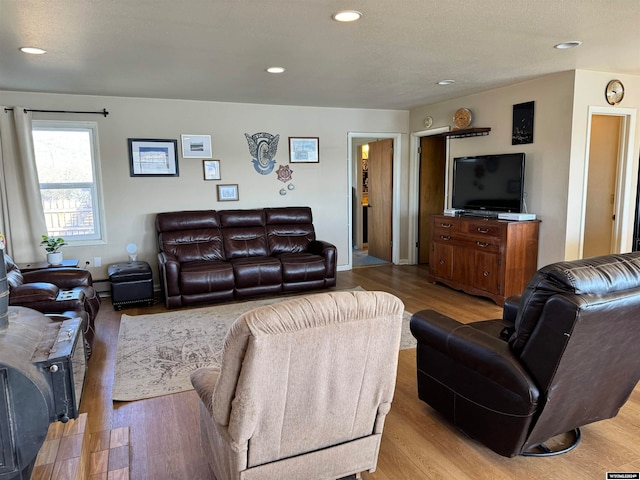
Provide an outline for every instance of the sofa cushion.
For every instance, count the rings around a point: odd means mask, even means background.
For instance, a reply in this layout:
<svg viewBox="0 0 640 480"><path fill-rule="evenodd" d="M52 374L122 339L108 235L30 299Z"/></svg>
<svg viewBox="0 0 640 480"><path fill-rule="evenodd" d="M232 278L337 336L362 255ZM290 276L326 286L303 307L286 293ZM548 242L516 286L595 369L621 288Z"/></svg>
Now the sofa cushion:
<svg viewBox="0 0 640 480"><path fill-rule="evenodd" d="M216 261L201 261L182 264L180 277L181 289L182 294L189 295L214 292L224 290L232 290L234 286L234 278L232 266L228 262Z"/></svg>
<svg viewBox="0 0 640 480"><path fill-rule="evenodd" d="M282 282L282 272L281 263L278 259L267 256L259 256L248 258L236 258L229 261L233 267L236 288L239 289L265 286L280 285Z"/></svg>
<svg viewBox="0 0 640 480"><path fill-rule="evenodd" d="M284 283L299 282L305 282L313 280L324 280L326 272L326 268L324 258L320 256L307 253L295 253L291 254L284 254L277 257L281 262L282 266L282 277Z"/></svg>
<svg viewBox="0 0 640 480"><path fill-rule="evenodd" d="M161 249L167 254L175 257L181 263L202 260L216 261L225 259L221 232L218 228L210 228L206 229L163 232L159 234L159 241L162 245Z"/></svg>

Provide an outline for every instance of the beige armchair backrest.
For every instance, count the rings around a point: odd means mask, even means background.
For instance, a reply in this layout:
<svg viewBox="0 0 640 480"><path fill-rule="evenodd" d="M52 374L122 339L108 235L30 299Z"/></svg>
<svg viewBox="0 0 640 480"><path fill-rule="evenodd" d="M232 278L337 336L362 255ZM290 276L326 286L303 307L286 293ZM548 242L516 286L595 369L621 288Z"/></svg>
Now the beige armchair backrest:
<svg viewBox="0 0 640 480"><path fill-rule="evenodd" d="M319 294L297 298L256 309L238 318L228 334L224 345L222 369L215 386L211 408L216 423L226 427L231 441L240 446L248 444L247 468L380 433L393 397L404 306L398 298L383 292L354 291Z"/></svg>

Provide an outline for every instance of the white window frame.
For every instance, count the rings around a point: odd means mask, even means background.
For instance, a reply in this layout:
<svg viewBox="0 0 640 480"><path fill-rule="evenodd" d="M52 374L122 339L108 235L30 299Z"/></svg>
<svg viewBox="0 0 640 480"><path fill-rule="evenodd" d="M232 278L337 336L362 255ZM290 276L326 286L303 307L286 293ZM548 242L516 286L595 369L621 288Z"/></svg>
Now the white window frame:
<svg viewBox="0 0 640 480"><path fill-rule="evenodd" d="M80 187L85 188L90 187L92 197L93 213L95 233L91 235L75 236L66 236L64 237L68 244L77 246L102 244L106 244L106 235L103 192L102 187L98 135L98 126L96 122L82 121L44 120L32 120L32 130L89 131L90 137L92 160L92 169L93 181L91 184L85 183L76 183L64 184L60 183L50 184L40 183L40 189L56 189Z"/></svg>

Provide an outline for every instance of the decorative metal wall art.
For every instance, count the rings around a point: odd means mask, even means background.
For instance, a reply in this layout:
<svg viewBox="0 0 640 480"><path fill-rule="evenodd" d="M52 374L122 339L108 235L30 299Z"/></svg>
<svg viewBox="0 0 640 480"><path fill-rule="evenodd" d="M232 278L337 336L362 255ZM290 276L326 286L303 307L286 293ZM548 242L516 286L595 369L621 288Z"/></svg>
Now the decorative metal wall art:
<svg viewBox="0 0 640 480"><path fill-rule="evenodd" d="M279 138L279 135L274 135L264 132L260 132L252 135L246 133L244 134L247 140L250 153L253 159L252 162L256 172L262 175L267 175L273 171L275 164L275 157L277 150Z"/></svg>

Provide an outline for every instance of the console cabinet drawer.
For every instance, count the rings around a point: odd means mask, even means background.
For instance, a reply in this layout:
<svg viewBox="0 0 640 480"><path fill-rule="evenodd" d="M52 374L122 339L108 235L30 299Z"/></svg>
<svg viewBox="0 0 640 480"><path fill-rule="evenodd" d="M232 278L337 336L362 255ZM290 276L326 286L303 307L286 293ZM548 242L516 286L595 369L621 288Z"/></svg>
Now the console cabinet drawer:
<svg viewBox="0 0 640 480"><path fill-rule="evenodd" d="M442 283L456 289L472 294L489 297L501 306L507 297L521 293L530 279L537 270L537 261L539 226L539 220L521 222L490 219L480 219L476 217L452 217L436 214L432 218L432 255L430 256L429 277L431 281Z"/></svg>

